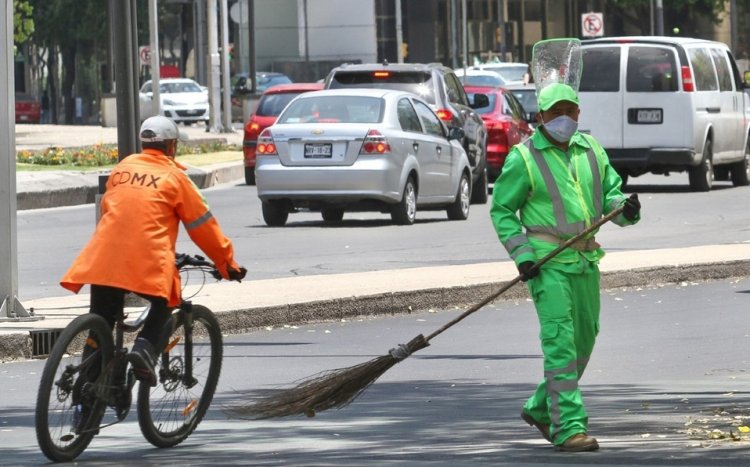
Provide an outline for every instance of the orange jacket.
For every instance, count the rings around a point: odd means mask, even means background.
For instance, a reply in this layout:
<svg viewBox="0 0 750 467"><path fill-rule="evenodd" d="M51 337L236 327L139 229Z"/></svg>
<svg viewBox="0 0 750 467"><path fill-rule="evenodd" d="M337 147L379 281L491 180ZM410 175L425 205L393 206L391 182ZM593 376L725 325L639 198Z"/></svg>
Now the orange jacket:
<svg viewBox="0 0 750 467"><path fill-rule="evenodd" d="M61 280L61 286L77 293L85 283L115 287L142 294L167 298L169 306L177 306L180 302L180 277L175 265L175 246L181 220L190 237L215 264L224 278L228 278L228 268L239 269L238 264L234 261L231 241L225 236L200 192L185 173L185 167L159 151L147 149L143 153L128 156L113 169L108 179L105 193L101 200L101 217L92 238L84 248Z"/></svg>

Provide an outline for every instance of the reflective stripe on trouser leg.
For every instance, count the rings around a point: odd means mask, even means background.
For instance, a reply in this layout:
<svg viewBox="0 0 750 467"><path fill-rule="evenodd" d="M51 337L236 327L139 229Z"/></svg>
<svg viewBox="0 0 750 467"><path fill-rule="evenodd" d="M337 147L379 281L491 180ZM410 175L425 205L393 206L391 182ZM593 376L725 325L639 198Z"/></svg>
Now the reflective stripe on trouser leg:
<svg viewBox="0 0 750 467"><path fill-rule="evenodd" d="M540 323L540 337L544 359L545 378L537 387L536 391L527 401L523 409L541 423L550 423L550 432L555 444L560 444L576 433L586 432L588 419L577 382L585 369L592 351L598 330L599 306L599 272L596 266L583 260L577 265L565 265L566 270L577 270L573 272L544 268L538 277L528 282L535 302Z"/></svg>

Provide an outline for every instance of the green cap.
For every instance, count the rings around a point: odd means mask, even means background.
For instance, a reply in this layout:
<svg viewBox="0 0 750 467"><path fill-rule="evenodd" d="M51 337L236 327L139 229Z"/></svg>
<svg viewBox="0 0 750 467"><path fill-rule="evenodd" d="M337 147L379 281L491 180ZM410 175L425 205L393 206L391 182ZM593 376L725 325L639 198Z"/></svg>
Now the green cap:
<svg viewBox="0 0 750 467"><path fill-rule="evenodd" d="M560 101L569 101L579 106L579 100L576 91L569 85L561 83L553 83L543 88L539 93L537 98L538 106L541 111L546 111Z"/></svg>

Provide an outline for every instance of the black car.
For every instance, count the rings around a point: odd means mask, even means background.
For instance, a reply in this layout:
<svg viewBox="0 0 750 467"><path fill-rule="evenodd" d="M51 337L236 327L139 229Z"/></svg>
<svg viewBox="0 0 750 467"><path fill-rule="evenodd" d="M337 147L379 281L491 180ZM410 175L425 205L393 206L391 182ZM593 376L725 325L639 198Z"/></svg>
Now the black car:
<svg viewBox="0 0 750 467"><path fill-rule="evenodd" d="M488 185L486 165L486 129L480 115L473 109L488 106L488 97L483 94L476 94L471 102L453 70L438 63L424 64L385 64L348 64L332 69L325 81L325 89L351 88L382 88L404 90L416 94L433 106L438 116L449 126L463 128L465 136L462 142L471 164L473 185L471 202L481 204L487 203Z"/></svg>

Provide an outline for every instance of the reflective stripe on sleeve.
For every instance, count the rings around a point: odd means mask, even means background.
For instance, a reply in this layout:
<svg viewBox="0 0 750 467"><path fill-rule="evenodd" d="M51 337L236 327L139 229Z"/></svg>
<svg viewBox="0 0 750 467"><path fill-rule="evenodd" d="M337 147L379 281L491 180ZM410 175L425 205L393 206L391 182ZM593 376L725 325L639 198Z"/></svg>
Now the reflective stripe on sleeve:
<svg viewBox="0 0 750 467"><path fill-rule="evenodd" d="M211 211L207 211L206 213L195 220L187 224L184 225L187 230L191 230L196 228L200 226L209 220L213 217Z"/></svg>

